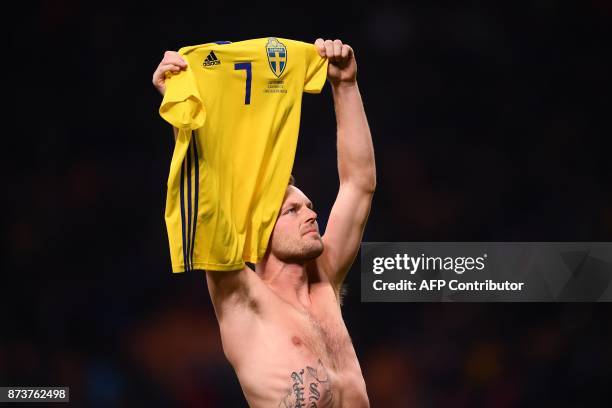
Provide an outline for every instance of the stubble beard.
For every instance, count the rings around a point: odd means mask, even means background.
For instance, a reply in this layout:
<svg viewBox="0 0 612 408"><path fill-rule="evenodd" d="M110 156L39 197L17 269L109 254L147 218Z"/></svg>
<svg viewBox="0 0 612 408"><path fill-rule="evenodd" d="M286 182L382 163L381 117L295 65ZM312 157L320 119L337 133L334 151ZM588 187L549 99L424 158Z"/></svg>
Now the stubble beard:
<svg viewBox="0 0 612 408"><path fill-rule="evenodd" d="M323 243L320 238L308 237L303 237L298 240L280 240L273 245L272 250L273 255L280 260L287 263L300 263L302 264L315 259L323 253Z"/></svg>

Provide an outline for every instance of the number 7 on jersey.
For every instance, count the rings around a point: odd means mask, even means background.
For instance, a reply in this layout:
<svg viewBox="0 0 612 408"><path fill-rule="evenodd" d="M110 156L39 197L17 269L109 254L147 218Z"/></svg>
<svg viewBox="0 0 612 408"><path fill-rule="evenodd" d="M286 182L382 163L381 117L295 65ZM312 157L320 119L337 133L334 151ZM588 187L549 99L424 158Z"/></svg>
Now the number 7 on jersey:
<svg viewBox="0 0 612 408"><path fill-rule="evenodd" d="M245 95L245 100L244 105L250 105L251 89L252 76L251 63L249 62L245 62L239 63L234 64L234 70L246 70L246 74Z"/></svg>

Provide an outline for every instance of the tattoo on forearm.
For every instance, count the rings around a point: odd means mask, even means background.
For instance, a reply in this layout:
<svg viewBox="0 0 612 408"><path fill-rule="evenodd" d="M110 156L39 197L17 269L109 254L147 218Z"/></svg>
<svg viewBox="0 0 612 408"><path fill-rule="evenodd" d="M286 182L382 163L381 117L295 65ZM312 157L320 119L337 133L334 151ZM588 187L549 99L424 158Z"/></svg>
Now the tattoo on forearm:
<svg viewBox="0 0 612 408"><path fill-rule="evenodd" d="M292 372L290 376L291 382L291 387L279 404L279 408L322 408L328 406L333 399L333 394L331 390L331 385L327 371L319 358L316 369L307 365L305 369Z"/></svg>

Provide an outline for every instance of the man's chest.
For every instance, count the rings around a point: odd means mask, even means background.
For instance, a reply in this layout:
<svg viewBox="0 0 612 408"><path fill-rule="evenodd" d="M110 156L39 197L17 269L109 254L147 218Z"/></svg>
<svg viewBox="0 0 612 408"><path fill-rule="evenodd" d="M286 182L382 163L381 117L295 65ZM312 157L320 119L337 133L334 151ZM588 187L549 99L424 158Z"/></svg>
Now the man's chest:
<svg viewBox="0 0 612 408"><path fill-rule="evenodd" d="M288 352L308 359L321 360L333 369L341 369L344 365L344 360L353 357L354 353L351 341L337 304L322 297L313 296L311 308L305 309L299 309L290 305L276 308L274 315L270 320L276 330L284 340L284 345Z"/></svg>
<svg viewBox="0 0 612 408"><path fill-rule="evenodd" d="M307 311L286 307L271 319L275 341L274 353L269 357L267 369L277 375L269 375L270 379L277 378L270 383L278 384L282 397L280 407L339 407L348 395L361 395L362 378L353 346L339 311L330 308L325 312L318 310L316 306Z"/></svg>
<svg viewBox="0 0 612 408"><path fill-rule="evenodd" d="M341 315L340 308L333 292L312 293L310 308L299 308L284 301L271 293L257 299L257 313L252 316L258 323L254 325L251 333L244 333L240 347L236 351L234 364L244 390L252 406L309 407L338 407L347 395L363 395L362 377L351 340ZM259 404L255 403L256 395L261 396L263 402ZM228 343L224 341L224 348L229 351ZM262 389L266 389L265 396L260 393Z"/></svg>

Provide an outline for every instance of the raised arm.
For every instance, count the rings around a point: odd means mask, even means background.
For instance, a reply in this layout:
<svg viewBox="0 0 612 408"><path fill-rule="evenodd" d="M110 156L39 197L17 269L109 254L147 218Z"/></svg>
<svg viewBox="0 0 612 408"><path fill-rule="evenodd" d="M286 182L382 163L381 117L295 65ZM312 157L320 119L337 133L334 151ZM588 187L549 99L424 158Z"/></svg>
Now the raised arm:
<svg viewBox="0 0 612 408"><path fill-rule="evenodd" d="M374 153L371 136L356 78L357 66L352 48L338 40L332 41L319 39L314 43L320 54L329 58L328 78L332 87L337 125L337 158L340 185L338 195L332 209L323 238L325 251L318 261L338 291L358 251L367 218L370 210L372 197L376 186L376 175Z"/></svg>

